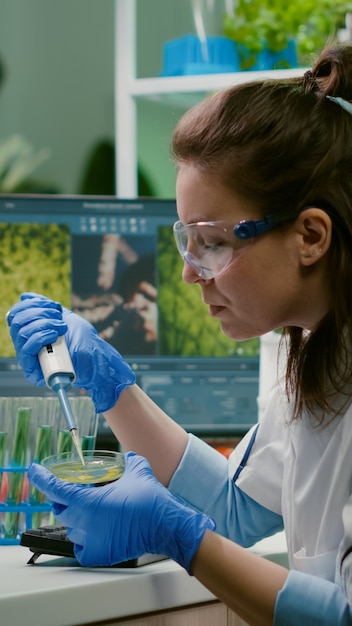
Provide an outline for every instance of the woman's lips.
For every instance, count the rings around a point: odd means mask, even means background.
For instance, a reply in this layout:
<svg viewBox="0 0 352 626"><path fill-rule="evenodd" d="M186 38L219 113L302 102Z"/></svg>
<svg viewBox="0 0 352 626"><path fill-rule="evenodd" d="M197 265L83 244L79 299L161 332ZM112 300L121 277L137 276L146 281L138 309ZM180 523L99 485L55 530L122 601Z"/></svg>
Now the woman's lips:
<svg viewBox="0 0 352 626"><path fill-rule="evenodd" d="M225 308L226 307L214 305L209 305L209 313L211 317L215 317L219 315Z"/></svg>

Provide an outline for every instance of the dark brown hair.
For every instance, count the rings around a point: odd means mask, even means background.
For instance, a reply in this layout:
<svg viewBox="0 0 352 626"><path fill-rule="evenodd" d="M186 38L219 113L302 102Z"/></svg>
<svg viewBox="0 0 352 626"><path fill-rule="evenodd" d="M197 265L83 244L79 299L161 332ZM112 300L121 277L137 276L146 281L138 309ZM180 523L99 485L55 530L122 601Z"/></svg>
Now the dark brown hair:
<svg viewBox="0 0 352 626"><path fill-rule="evenodd" d="M325 97L329 95L352 101L352 45L341 45L325 48L312 69L300 78L258 81L238 85L210 97L186 113L178 123L173 135L171 150L176 167L184 163L195 165L206 173L214 174L228 187L258 208L263 215L277 213L297 213L310 204L328 211L333 223L333 234L329 260L331 289L333 294L333 307L315 330L308 334L302 328L290 327L283 329L283 338L287 346L286 388L288 395L294 397L294 418L300 417L304 408L317 423L323 423L342 412L351 401L352 363L352 116L337 103Z"/></svg>

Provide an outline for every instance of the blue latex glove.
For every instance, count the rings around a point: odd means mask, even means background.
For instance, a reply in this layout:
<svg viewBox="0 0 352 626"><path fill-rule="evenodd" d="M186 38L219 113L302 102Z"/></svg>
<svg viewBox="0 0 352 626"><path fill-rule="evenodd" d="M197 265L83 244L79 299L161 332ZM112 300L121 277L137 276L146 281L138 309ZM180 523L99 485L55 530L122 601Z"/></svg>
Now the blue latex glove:
<svg viewBox="0 0 352 626"><path fill-rule="evenodd" d="M59 304L41 295L30 293L24 293L21 297L21 301L15 304L10 311L7 318L18 361L22 368L26 377L33 383L39 386L44 386L45 384L38 358L38 354L42 347L56 341L58 337L64 334L76 374L75 386L87 390L91 396L96 409L97 413L103 413L114 406L122 390L127 386L136 383L135 374L117 351L109 344L100 338L94 327L80 316L64 308Z"/></svg>
<svg viewBox="0 0 352 626"><path fill-rule="evenodd" d="M146 459L129 451L125 456L125 472L120 479L107 485L95 487L86 487L65 482L55 477L45 468L37 464L30 465L28 479L53 502L53 514L67 529L68 538L74 543L74 552L79 562L85 566L108 566L138 557L146 553L166 555L176 561L190 573L191 561L201 542L206 529L214 530L215 524L212 519L186 506L172 495L170 491L157 481Z"/></svg>

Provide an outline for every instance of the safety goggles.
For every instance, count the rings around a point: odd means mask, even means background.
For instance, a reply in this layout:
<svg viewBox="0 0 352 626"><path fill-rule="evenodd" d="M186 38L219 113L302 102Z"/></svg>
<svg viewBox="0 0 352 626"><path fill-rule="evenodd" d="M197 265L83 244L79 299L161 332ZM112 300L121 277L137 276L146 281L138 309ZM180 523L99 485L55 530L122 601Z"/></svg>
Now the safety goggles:
<svg viewBox="0 0 352 626"><path fill-rule="evenodd" d="M258 220L246 220L230 227L224 221L200 222L183 225L181 221L177 221L173 227L173 231L177 247L182 259L190 265L199 277L208 280L214 278L227 268L232 261L241 255L253 239L271 230L280 224L295 219L297 215L283 216L270 215Z"/></svg>

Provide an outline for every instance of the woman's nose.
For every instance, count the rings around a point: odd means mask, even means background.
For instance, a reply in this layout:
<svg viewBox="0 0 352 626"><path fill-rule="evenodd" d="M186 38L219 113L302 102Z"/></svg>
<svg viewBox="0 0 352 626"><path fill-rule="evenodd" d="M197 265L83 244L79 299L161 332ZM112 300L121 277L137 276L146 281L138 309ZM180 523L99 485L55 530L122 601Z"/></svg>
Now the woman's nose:
<svg viewBox="0 0 352 626"><path fill-rule="evenodd" d="M182 278L184 282L191 284L195 283L201 280L201 279L193 267L186 261L184 261L184 263L182 273Z"/></svg>
<svg viewBox="0 0 352 626"><path fill-rule="evenodd" d="M214 278L205 278L199 275L195 267L190 263L184 260L184 264L182 274L182 278L184 282L191 284L202 283L207 283Z"/></svg>

